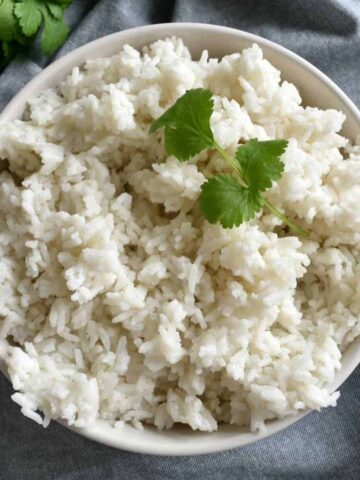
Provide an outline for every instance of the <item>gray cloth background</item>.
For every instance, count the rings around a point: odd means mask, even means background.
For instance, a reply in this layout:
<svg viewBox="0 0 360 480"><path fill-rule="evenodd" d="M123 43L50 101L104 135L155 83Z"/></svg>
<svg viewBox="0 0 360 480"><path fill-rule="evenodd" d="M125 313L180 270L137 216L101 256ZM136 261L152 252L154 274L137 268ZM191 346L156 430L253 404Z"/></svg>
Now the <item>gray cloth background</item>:
<svg viewBox="0 0 360 480"><path fill-rule="evenodd" d="M81 437L54 422L45 430L20 414L19 407L10 400L12 390L4 377L0 375L0 480L100 480L176 479L227 480L242 479L340 480L360 479L360 368L358 368L341 388L341 397L337 407L312 413L286 430L252 445L231 451L197 457L159 457L135 454L106 447ZM204 22L230 26L258 34L279 43L303 56L322 70L340 86L359 107L360 103L360 0L121 0L75 0L66 15L71 31L69 39L56 56L60 56L89 41L114 32L139 25L176 21ZM30 58L16 58L0 76L0 109L4 106L18 90L51 61L33 53Z"/></svg>

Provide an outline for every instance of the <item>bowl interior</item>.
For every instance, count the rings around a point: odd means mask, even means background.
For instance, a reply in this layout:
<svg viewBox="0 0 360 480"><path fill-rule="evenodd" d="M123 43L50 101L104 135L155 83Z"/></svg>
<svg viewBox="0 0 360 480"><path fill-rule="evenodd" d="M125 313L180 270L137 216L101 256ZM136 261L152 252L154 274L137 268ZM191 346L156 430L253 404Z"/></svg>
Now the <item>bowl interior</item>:
<svg viewBox="0 0 360 480"><path fill-rule="evenodd" d="M52 64L26 86L9 104L0 116L0 121L16 119L22 115L28 98L35 96L46 88L57 85L71 70L74 66L81 65L84 61L114 54L126 43L139 48L158 39L173 35L181 37L189 48L194 58L199 57L203 49L207 49L211 57L219 57L231 53L238 52L256 42L261 46L267 59L282 72L282 78L295 84L299 89L305 105L343 110L347 117L342 133L350 139L355 139L360 129L360 114L354 105L342 91L323 74L307 62L291 52L273 43L259 37L240 31L228 28L203 24L179 24L164 24L141 27L114 34L97 40L78 49ZM267 431L263 433L253 433L245 432L234 426L221 426L218 431L213 433L193 432L188 428L177 427L169 431L158 432L154 427L145 427L143 431L139 431L126 424L121 430L116 430L100 420L93 427L84 429L73 429L79 433L105 444L128 450L153 454L180 455L206 453L240 446L252 442L276 432L295 422L303 416L306 412L296 416L269 422ZM360 361L360 338L344 352L342 369L338 373L334 382L328 386L329 390L334 390L347 378ZM1 358L6 356L6 342L0 339L0 368L6 375L6 367Z"/></svg>

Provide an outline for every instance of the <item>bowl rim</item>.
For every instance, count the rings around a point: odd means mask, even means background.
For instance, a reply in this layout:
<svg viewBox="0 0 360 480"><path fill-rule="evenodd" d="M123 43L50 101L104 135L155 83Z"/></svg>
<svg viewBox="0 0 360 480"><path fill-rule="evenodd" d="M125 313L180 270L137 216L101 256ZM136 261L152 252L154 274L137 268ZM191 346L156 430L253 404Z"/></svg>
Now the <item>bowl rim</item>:
<svg viewBox="0 0 360 480"><path fill-rule="evenodd" d="M311 63L284 47L272 41L251 33L233 28L203 23L181 22L154 24L131 28L96 39L77 48L50 64L23 87L10 101L0 114L0 122L18 118L25 106L28 98L33 96L33 89L40 84L44 84L36 94L52 85L56 85L57 81L48 81L52 78L63 77L65 69L67 75L73 66L80 65L84 63L89 52L93 50L104 50L111 44L124 44L129 42L127 36L156 33L158 38L169 36L169 29L172 35L181 37L183 31L194 32L206 34L220 34L225 33L250 42L255 43L291 60L313 74L321 83L325 84L340 101L351 113L360 127L360 112L350 98L328 77ZM236 431L229 437L216 439L216 432L202 432L202 436L212 436L211 442L202 445L201 437L191 434L199 440L195 445L191 442L183 442L179 451L179 444L170 443L166 446L162 445L160 452L156 444L146 441L133 441L125 435L99 420L91 427L81 428L70 426L64 421L60 419L55 420L70 429L92 440L114 447L133 452L157 455L168 455L177 456L206 454L243 446L267 437L288 427L312 411L308 409L295 415L274 420L268 426L266 431L257 433ZM346 358L332 383L327 386L329 391L335 391L347 378L360 362L360 338L357 338L344 352L343 359ZM6 339L0 339L0 370L8 378L5 362L7 344ZM103 53L95 57L102 58L109 54Z"/></svg>

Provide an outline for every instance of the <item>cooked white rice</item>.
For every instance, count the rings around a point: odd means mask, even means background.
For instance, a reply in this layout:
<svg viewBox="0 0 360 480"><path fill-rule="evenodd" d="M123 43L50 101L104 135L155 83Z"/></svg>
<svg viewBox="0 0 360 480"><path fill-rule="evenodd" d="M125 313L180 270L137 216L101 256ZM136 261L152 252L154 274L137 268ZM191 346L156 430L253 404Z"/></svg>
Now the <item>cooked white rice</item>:
<svg viewBox="0 0 360 480"><path fill-rule="evenodd" d="M280 73L265 58L257 45L219 60L209 58L206 50L196 62L179 38L156 41L140 53L127 45L114 57L87 62L82 69L76 68L63 83L31 100L25 118L0 125L0 156L9 166L0 176L0 335L11 343L5 359L16 392L12 397L24 414L45 425L53 418L61 418L76 426L88 426L99 417L119 426L128 421L139 428L146 422L164 429L181 422L204 431L215 430L221 421L257 430L264 427L265 420L296 413L300 410L335 405L339 393L329 394L325 387L340 367L342 352L360 332L360 147L352 146L339 133L345 117L341 112L301 106L301 98L295 86L280 79ZM226 168L223 160L214 151L204 152L183 165L165 153L162 134L148 135L150 123L188 89L207 87L215 94L215 111L211 120L216 141L233 154L240 140L289 139L289 145L284 155L285 175L267 194L270 200L312 233L310 241L297 238L283 228L275 217L264 210L255 220L230 230L208 224L198 211L198 195L205 177Z"/></svg>

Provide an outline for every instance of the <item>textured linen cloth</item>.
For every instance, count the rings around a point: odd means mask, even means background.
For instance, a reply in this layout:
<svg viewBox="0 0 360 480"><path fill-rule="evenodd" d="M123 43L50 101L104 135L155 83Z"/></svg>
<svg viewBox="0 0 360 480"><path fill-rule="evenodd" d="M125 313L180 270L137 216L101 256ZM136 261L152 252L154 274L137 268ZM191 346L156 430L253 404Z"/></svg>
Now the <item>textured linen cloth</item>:
<svg viewBox="0 0 360 480"><path fill-rule="evenodd" d="M21 415L19 407L11 401L12 388L0 373L0 480L115 480L162 479L166 480L273 479L305 480L360 479L360 368L358 368L341 388L341 396L337 407L310 414L284 431L249 446L216 454L188 457L160 457L136 454L109 448L86 439L53 422L46 430ZM340 86L359 107L360 103L360 0L130 0L75 0L66 13L71 32L66 44L56 53L58 57L91 40L124 29L145 24L175 21L203 22L229 26L255 33L279 43L303 56L322 70ZM0 109L35 75L53 59L45 59L35 53L29 58L16 58L0 76Z"/></svg>

